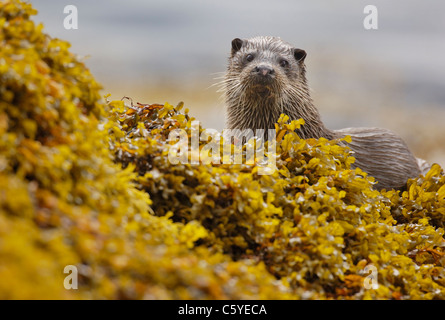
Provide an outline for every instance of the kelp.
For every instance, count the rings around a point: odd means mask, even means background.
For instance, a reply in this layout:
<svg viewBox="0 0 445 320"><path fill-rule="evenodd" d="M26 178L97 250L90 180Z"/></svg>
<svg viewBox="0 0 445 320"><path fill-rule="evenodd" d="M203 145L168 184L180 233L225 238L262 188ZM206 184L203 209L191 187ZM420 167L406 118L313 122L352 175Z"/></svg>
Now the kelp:
<svg viewBox="0 0 445 320"><path fill-rule="evenodd" d="M203 158L197 165L191 161L172 163L168 156L178 143L172 137L177 129L186 134L187 142L206 132L180 103L176 107L169 104L139 104L128 99L108 101L99 95L101 88L82 61L69 51L69 43L44 35L42 24L36 25L29 17L37 13L30 4L15 0L7 0L0 5L0 276L0 297L4 299L282 299L441 299L445 298L444 253L445 175L436 163L427 174L407 181L406 191L374 189L375 180L358 168L351 169L354 159L346 145L349 140L301 139L294 130L305 123L301 120L290 122L285 114L276 123L276 144L273 152L266 155L275 159L276 170L267 175L258 172L265 165L260 161L248 164L207 163L204 151L209 139L198 140L198 149L189 152L190 161L197 151ZM64 289L64 270L68 264L78 268L78 289Z"/></svg>

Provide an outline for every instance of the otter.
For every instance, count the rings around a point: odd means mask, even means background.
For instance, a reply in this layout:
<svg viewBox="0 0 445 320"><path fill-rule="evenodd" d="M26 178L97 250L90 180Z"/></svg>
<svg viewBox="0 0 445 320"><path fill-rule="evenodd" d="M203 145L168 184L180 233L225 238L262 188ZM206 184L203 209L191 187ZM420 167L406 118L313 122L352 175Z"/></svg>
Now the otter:
<svg viewBox="0 0 445 320"><path fill-rule="evenodd" d="M248 39L235 38L231 44L231 51L227 71L222 82L227 113L226 120L226 128L243 130L248 129L273 129L281 113L289 116L290 120L304 119L305 123L297 132L302 139L323 137L330 140L350 136L353 141L348 144L356 160L352 167L358 167L377 180L376 189L404 189L409 178L414 178L427 171L430 167L424 160L416 158L402 139L392 131L380 128L348 128L337 130L329 130L323 123L320 115L311 98L306 77L305 59L307 54L304 50L295 47L277 37L267 37L261 36Z"/></svg>

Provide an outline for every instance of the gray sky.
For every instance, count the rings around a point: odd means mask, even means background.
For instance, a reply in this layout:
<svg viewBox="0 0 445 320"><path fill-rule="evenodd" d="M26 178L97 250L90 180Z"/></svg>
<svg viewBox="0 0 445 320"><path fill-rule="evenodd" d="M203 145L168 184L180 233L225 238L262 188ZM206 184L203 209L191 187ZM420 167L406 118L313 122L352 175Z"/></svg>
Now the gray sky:
<svg viewBox="0 0 445 320"><path fill-rule="evenodd" d="M406 70L436 81L445 83L445 61L442 57L445 50L445 20L443 16L445 5L442 1L428 0L424 1L416 0L373 1L379 12L379 30L365 30L363 26L364 8L369 1L329 1L323 0L301 1L289 0L267 1L263 0L249 1L234 0L216 1L193 0L183 1L178 0L156 1L130 0L123 1L107 0L88 1L84 0L57 1L51 0L32 0L33 5L39 10L39 16L35 20L44 22L46 29L50 34L70 41L73 45L73 51L83 55L91 55L88 64L99 76L116 74L132 76L144 74L147 78L171 75L185 77L201 75L224 70L231 39L235 37L247 37L257 35L273 35L278 36L306 50L311 55L335 56L344 53L361 56L369 60L369 64L389 64ZM68 4L73 4L78 8L79 30L64 30L63 25L63 7Z"/></svg>

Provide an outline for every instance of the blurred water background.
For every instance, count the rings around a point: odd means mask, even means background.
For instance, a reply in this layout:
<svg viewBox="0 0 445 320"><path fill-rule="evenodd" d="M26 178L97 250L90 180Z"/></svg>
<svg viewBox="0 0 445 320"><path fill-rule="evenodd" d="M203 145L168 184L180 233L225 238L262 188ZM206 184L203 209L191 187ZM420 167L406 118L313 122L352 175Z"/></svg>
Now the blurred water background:
<svg viewBox="0 0 445 320"><path fill-rule="evenodd" d="M236 37L245 38L258 35L278 36L307 52L307 75L315 102L327 126L332 129L345 127L374 126L392 129L402 136L417 156L445 166L445 2L434 0L375 0L371 2L359 0L320 0L304 1L300 0L252 1L231 0L217 1L191 0L186 1L174 0L159 1L129 0L124 1L110 0L30 0L39 13L33 20L44 23L46 33L71 42L73 52L85 58L85 62L97 79L104 87L103 94L111 93L111 100L128 96L138 103L177 103L182 100L193 115L207 128L224 129L225 112L223 102L214 84L225 69L232 39ZM66 5L75 5L78 10L78 30L66 30L63 25L64 16L63 10ZM363 10L370 3L378 8L378 30L365 30L362 23L366 16Z"/></svg>

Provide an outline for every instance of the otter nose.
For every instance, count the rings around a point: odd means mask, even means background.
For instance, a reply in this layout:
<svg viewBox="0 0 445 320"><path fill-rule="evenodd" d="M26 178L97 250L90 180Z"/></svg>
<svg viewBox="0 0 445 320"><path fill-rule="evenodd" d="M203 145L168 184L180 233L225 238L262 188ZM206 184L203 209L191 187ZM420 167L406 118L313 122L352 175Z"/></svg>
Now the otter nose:
<svg viewBox="0 0 445 320"><path fill-rule="evenodd" d="M260 65L261 66L256 66L253 71L265 77L269 75L275 74L274 73L274 69L268 66Z"/></svg>

